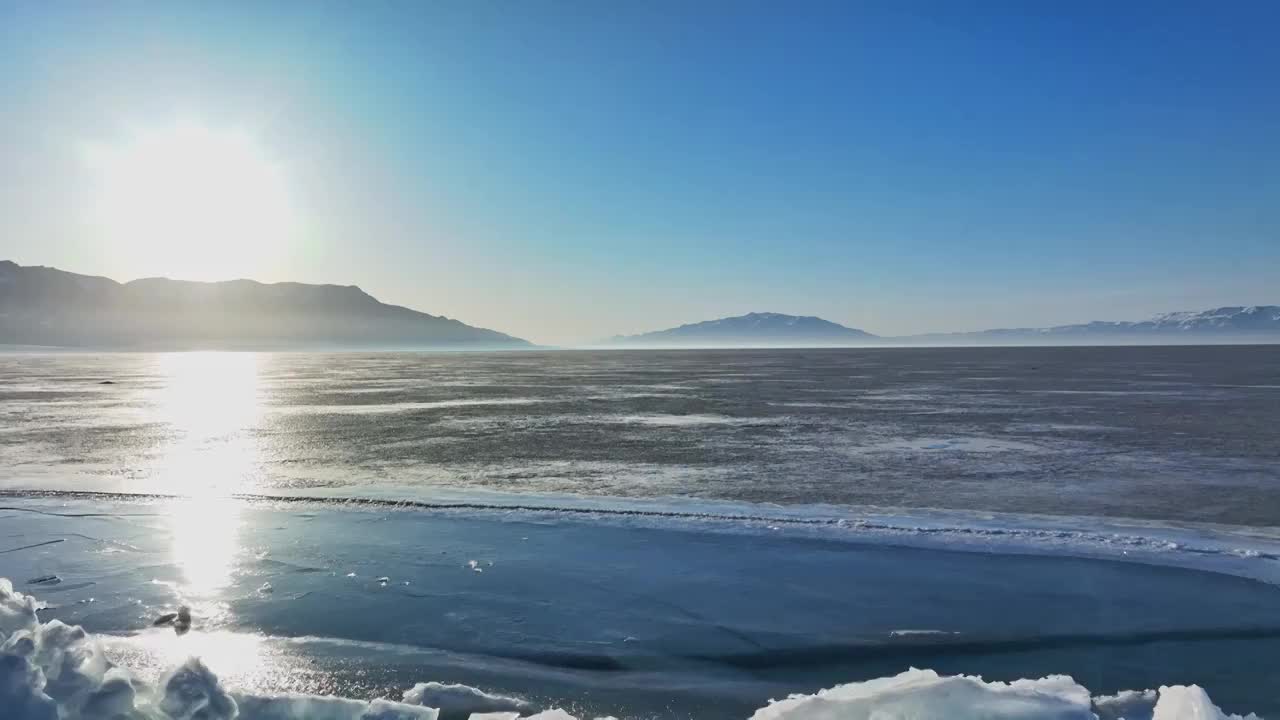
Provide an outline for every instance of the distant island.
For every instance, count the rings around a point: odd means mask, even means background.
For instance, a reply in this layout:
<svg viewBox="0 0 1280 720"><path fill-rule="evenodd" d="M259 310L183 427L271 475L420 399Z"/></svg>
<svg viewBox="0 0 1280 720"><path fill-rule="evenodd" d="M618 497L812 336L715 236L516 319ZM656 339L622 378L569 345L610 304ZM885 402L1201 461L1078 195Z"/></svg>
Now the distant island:
<svg viewBox="0 0 1280 720"><path fill-rule="evenodd" d="M795 346L840 346L866 343L878 339L875 335L812 316L798 316L767 312L753 312L744 315L683 325L673 328L628 336L618 336L610 339L607 344L667 347L690 346L702 347L715 346L749 346L772 345Z"/></svg>
<svg viewBox="0 0 1280 720"><path fill-rule="evenodd" d="M248 280L197 282L152 278L120 283L108 278L82 275L47 267L22 266L8 260L0 261L0 345L17 346L143 349L287 349L364 348L395 349L500 349L532 347L527 341L492 330L473 327L459 321L382 303L355 286L319 285L286 282L269 284Z"/></svg>

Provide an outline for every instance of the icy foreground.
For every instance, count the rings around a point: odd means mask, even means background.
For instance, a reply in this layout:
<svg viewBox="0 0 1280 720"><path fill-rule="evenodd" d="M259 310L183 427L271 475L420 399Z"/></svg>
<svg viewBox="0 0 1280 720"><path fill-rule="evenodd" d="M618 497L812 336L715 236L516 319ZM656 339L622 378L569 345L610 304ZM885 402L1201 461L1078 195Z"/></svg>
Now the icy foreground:
<svg viewBox="0 0 1280 720"><path fill-rule="evenodd" d="M445 720L467 718L493 720L525 716L545 720L573 720L571 715L556 709L540 711L522 700L488 693L462 685L420 683L405 693L402 701L376 700L369 702L342 698L291 694L265 696L239 693L223 687L214 673L195 657L165 673L153 687L107 659L97 639L80 628L57 621L39 622L35 598L15 591L10 581L0 577L0 720L320 720ZM1067 676L988 683L974 676L940 676L934 671L913 669L896 676L843 685L811 695L795 695L755 711L753 720L963 719L1110 720L1249 720L1221 712L1198 686L1176 686L1096 698Z"/></svg>

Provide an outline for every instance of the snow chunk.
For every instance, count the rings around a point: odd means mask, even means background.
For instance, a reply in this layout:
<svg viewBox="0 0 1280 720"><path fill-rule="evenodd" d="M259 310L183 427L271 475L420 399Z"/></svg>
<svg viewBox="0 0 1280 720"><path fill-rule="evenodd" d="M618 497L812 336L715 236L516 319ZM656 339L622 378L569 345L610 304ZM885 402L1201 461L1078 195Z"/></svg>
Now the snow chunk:
<svg viewBox="0 0 1280 720"><path fill-rule="evenodd" d="M1147 689L1143 691L1125 690L1113 696L1102 696L1094 698L1094 708L1100 720L1151 720L1158 695L1156 691Z"/></svg>
<svg viewBox="0 0 1280 720"><path fill-rule="evenodd" d="M38 606L34 598L15 591L11 582L5 578L0 578L0 642L19 630L33 630L39 623L36 611Z"/></svg>
<svg viewBox="0 0 1280 720"><path fill-rule="evenodd" d="M34 636L36 648L31 661L43 670L46 680L45 692L60 703L79 705L96 689L111 666L100 648L81 627L67 625L57 619L40 626Z"/></svg>
<svg viewBox="0 0 1280 720"><path fill-rule="evenodd" d="M14 654L0 655L0 707L5 708L5 717L15 720L58 720L58 707L56 702L42 691L45 683L43 673L25 657Z"/></svg>
<svg viewBox="0 0 1280 720"><path fill-rule="evenodd" d="M222 688L216 676L197 658L193 658L168 673L159 681L159 690L162 695L159 705L161 710L174 720L234 720L238 714L237 703Z"/></svg>
<svg viewBox="0 0 1280 720"><path fill-rule="evenodd" d="M124 668L112 668L104 674L102 683L86 698L80 717L86 720L93 719L114 720L133 717L138 703L139 692L146 692L146 686Z"/></svg>
<svg viewBox="0 0 1280 720"><path fill-rule="evenodd" d="M1260 720L1257 715L1251 713L1247 716L1224 714L1217 706L1213 704L1204 690L1195 684L1190 686L1165 686L1160 688L1159 697L1154 709L1152 720Z"/></svg>
<svg viewBox="0 0 1280 720"><path fill-rule="evenodd" d="M487 693L476 688L460 684L445 684L437 682L419 683L404 693L404 702L439 709L441 720L465 719L476 713L513 712L519 714L527 714L536 710L531 704L518 698Z"/></svg>

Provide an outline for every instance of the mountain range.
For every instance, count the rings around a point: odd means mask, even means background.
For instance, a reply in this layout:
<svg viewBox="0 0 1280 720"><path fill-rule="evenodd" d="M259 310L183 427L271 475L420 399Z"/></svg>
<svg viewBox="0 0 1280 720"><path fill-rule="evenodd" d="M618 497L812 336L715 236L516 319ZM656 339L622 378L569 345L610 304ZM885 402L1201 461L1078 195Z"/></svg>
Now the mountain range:
<svg viewBox="0 0 1280 720"><path fill-rule="evenodd" d="M1227 306L1201 311L1163 313L1142 321L1098 321L1041 328L1007 328L965 333L948 333L913 336L912 341L1000 344L1010 342L1049 344L1080 344L1098 342L1161 342L1280 342L1280 305L1256 305L1252 306Z"/></svg>
<svg viewBox="0 0 1280 720"><path fill-rule="evenodd" d="M1103 321L1039 328L1010 328L957 333L942 333L889 337L880 336L817 318L768 313L753 313L635 335L614 337L607 344L670 347L737 345L894 345L949 344L999 345L1005 344L1184 343L1223 342L1280 342L1280 306L1231 306L1196 312L1178 312L1161 314L1144 321Z"/></svg>
<svg viewBox="0 0 1280 720"><path fill-rule="evenodd" d="M351 347L404 348L529 348L529 342L495 331L469 326L459 321L382 303L355 286L280 283L266 284L248 280L197 282L152 278L120 283L107 278L76 274L52 268L23 266L0 260L0 345L170 349L269 349Z"/></svg>
<svg viewBox="0 0 1280 720"><path fill-rule="evenodd" d="M379 301L356 286L320 285L287 282L267 284L249 280L198 282L153 278L122 282L38 266L24 266L0 260L0 346L32 346L165 349L420 348L512 349L533 347L527 340ZM1008 328L972 332L883 337L816 317L757 312L609 339L605 346L628 347L808 346L959 344L987 345L1034 344L1280 342L1280 305L1222 307L1204 311L1166 313L1141 321L1102 321L1042 328Z"/></svg>

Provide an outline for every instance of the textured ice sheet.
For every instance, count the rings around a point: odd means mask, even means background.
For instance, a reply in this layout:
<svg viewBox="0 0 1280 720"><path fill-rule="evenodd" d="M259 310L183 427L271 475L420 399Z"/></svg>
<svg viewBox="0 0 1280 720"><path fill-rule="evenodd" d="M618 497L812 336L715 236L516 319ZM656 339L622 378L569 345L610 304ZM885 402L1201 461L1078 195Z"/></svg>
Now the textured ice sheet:
<svg viewBox="0 0 1280 720"><path fill-rule="evenodd" d="M1278 564L1266 538L1157 527L1075 526L1060 519L963 518L954 513L848 518L809 509L708 505L695 515L686 503L580 501L556 506L554 496L423 508L386 502L129 499L60 497L3 499L0 566L51 605L44 616L104 633L107 656L150 686L194 654L238 697L331 693L360 699L399 698L418 683L460 684L547 707L632 718L676 716L722 720L748 716L769 698L897 673L909 665L1002 680L1064 672L1087 678L1094 694L1199 681L1233 712L1276 710L1262 684L1280 641L1280 588L1246 579ZM181 604L191 606L195 625L183 636L150 622Z"/></svg>
<svg viewBox="0 0 1280 720"><path fill-rule="evenodd" d="M557 708L539 712L529 702L457 684L419 683L405 692L399 702L385 699L363 700L295 693L267 695L238 692L223 685L213 670L197 657L182 661L150 684L108 659L96 636L56 620L40 622L36 598L15 591L9 579L0 578L0 707L6 720L237 720L427 720L526 715L544 720L569 720L572 716ZM1129 720L1239 720L1239 716L1225 716L1199 687L1171 686L1148 692L1092 699L1088 690L1064 675L991 684L977 677L939 675L933 671L912 669L895 676L839 686L810 695L795 695L760 708L751 720L1092 720L1122 708Z"/></svg>
<svg viewBox="0 0 1280 720"><path fill-rule="evenodd" d="M829 503L1026 512L1269 525L1280 515L1280 445L1269 441L1280 418L1280 348L914 349L799 351L429 354L130 354L0 355L0 488L195 492L206 486L270 493L324 488L350 495L420 499L447 488L796 503Z"/></svg>

